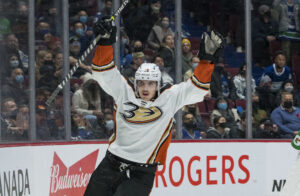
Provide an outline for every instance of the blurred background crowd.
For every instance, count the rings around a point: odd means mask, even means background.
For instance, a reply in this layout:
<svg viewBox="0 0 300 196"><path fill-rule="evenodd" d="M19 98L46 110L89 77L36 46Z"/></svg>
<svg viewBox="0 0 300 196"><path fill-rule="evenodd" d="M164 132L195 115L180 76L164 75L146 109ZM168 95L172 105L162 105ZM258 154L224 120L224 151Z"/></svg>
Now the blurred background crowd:
<svg viewBox="0 0 300 196"><path fill-rule="evenodd" d="M213 71L210 91L202 102L183 107L183 128L175 131L180 133L180 139L231 138L245 138L246 122L246 71L252 72L252 106L253 138L292 138L300 129L300 41L300 0L252 0L251 16L252 20L252 53L253 69L248 70L245 61L245 31L244 0L191 0L182 2L182 81L188 80L200 60L197 56L202 33L214 30L222 34L226 41L226 46ZM0 0L0 59L1 141L28 141L29 123L29 116L28 37L28 2L24 0ZM153 62L161 68L163 84L175 84L175 4L175 0L131 0L129 4L121 13L120 26L120 71L132 83L135 72L143 62ZM56 97L52 106L48 107L45 102L63 78L62 26L61 0L36 0L35 5L35 66L36 132L38 140L66 140L65 132L62 91ZM103 91L96 81L91 78L91 54L79 67L71 79L71 140L106 139L113 133L115 126L114 122L113 99ZM113 14L113 0L69 0L69 60L71 69L94 38L93 26L101 17Z"/></svg>

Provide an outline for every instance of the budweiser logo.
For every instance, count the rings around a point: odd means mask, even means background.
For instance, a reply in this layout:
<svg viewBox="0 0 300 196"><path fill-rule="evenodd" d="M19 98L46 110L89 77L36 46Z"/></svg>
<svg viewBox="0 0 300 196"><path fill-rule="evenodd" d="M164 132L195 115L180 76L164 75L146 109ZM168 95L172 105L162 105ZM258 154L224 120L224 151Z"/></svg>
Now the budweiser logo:
<svg viewBox="0 0 300 196"><path fill-rule="evenodd" d="M53 164L51 168L50 196L82 196L86 188L90 178L95 168L99 150L96 150L80 160L68 168L65 165L61 160L59 156L54 152Z"/></svg>

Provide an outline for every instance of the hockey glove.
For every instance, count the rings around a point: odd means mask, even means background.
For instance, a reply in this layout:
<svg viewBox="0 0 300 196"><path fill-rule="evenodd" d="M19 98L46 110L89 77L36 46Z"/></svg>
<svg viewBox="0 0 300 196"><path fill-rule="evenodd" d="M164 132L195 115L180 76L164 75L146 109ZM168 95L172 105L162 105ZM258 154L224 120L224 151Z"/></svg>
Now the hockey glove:
<svg viewBox="0 0 300 196"><path fill-rule="evenodd" d="M200 60L206 60L211 61L216 64L223 51L225 41L224 41L223 37L219 33L212 31L210 36L205 32L203 33L200 44L200 48L198 56Z"/></svg>
<svg viewBox="0 0 300 196"><path fill-rule="evenodd" d="M96 23L94 29L95 34L97 37L100 33L101 37L98 43L96 44L101 45L111 45L115 43L116 41L116 28L115 23L110 16L103 16L102 19L97 22Z"/></svg>

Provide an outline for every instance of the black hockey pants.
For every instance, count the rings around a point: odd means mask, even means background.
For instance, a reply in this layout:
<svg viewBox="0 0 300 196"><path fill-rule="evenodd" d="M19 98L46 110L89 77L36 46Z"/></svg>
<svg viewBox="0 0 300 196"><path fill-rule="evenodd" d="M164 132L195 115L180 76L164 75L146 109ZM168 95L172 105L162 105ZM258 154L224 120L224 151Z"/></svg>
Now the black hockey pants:
<svg viewBox="0 0 300 196"><path fill-rule="evenodd" d="M93 173L90 180L86 190L84 196L148 196L150 193L152 188L156 170L157 165L148 165L135 163L121 158L114 155L107 151L106 155L99 165Z"/></svg>

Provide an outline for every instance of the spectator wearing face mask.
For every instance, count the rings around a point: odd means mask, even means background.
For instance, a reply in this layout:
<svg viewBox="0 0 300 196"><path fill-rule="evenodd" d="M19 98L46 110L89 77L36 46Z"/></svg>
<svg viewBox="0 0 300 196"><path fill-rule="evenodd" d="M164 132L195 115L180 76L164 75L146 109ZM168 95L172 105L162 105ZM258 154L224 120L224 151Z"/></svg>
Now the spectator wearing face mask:
<svg viewBox="0 0 300 196"><path fill-rule="evenodd" d="M13 98L19 106L20 103L21 104L27 104L28 102L28 93L24 85L24 74L22 69L18 68L14 68L11 72L10 77L8 80L7 84L3 85L2 90L2 98Z"/></svg>
<svg viewBox="0 0 300 196"><path fill-rule="evenodd" d="M183 76L184 80L185 81L187 81L191 76L192 78L193 72L197 66L200 61L200 60L197 56L193 56L190 61L189 63L189 67L190 67L184 74Z"/></svg>
<svg viewBox="0 0 300 196"><path fill-rule="evenodd" d="M231 138L230 136L230 132L231 130L226 122L226 118L222 116L217 116L213 121L213 127L209 127L207 131L207 139L227 139Z"/></svg>
<svg viewBox="0 0 300 196"><path fill-rule="evenodd" d="M212 112L210 116L211 124L214 125L214 119L219 116L221 116L225 117L227 123L231 128L231 137L235 138L239 137L238 134L238 128L240 120L240 116L238 114L237 109L233 108L230 107L228 100L223 97L220 97L216 100L214 109Z"/></svg>
<svg viewBox="0 0 300 196"><path fill-rule="evenodd" d="M132 65L133 57L133 53L142 52L143 52L143 43L139 40L133 40L131 43L131 47L129 49L128 53L123 57L122 62L123 68L127 68L131 63ZM129 37L127 35L125 36L128 37L129 40Z"/></svg>
<svg viewBox="0 0 300 196"><path fill-rule="evenodd" d="M276 101L276 106L279 106L281 102L281 97L282 93L286 92L294 94L293 95L293 102L294 106L299 107L300 101L300 94L298 90L296 88L295 90L294 84L292 80L285 80L287 81L283 82L280 93L277 94Z"/></svg>
<svg viewBox="0 0 300 196"><path fill-rule="evenodd" d="M70 39L75 38L77 38L79 40L80 44L80 50L79 55L83 54L83 53L87 48L93 39L94 39L94 35L90 35L86 34L85 28L85 24L83 22L79 21L76 21L73 23L72 30L70 33Z"/></svg>
<svg viewBox="0 0 300 196"><path fill-rule="evenodd" d="M57 87L58 83L58 78L54 75L56 71L56 68L53 61L53 56L51 52L51 57L47 58L44 62L42 66L41 66L39 70L40 76L40 78L37 83L37 87L48 86L49 88L54 90Z"/></svg>
<svg viewBox="0 0 300 196"><path fill-rule="evenodd" d="M159 21L159 23L158 24L153 26L147 39L147 42L151 49L155 50L156 51L159 49L162 43L163 37L169 34L175 35L174 34L174 33L170 27L169 24L169 18L165 16Z"/></svg>
<svg viewBox="0 0 300 196"><path fill-rule="evenodd" d="M5 82L6 76L7 78L10 74L12 69L16 67L22 68L25 73L28 67L28 56L24 54L24 52L19 49L19 42L17 38L14 34L9 34L6 38L3 47L0 47L0 56L1 60L0 64L1 70L0 68L1 80L3 82ZM14 57L12 59L12 56L16 56Z"/></svg>
<svg viewBox="0 0 300 196"><path fill-rule="evenodd" d="M300 129L300 108L294 106L293 101L293 94L286 92L284 92L281 96L281 103L279 107L278 107L273 111L271 115L271 119L278 127L282 138L294 138L295 135L297 135Z"/></svg>
<svg viewBox="0 0 300 196"><path fill-rule="evenodd" d="M191 113L186 113L185 115L184 113L183 120L182 135L182 139L202 139L202 136L200 132L197 128L195 123L195 119L193 114Z"/></svg>

